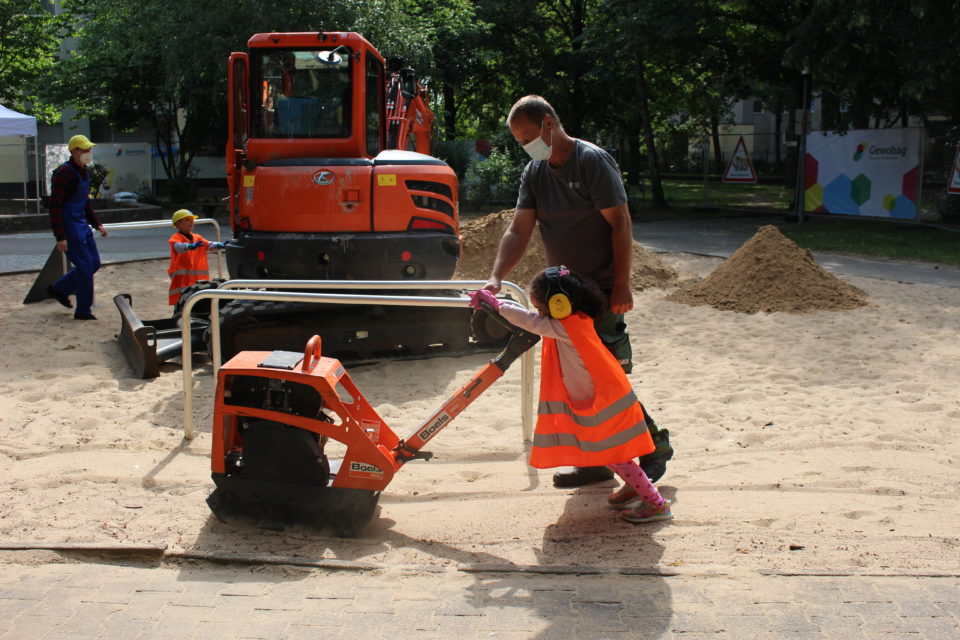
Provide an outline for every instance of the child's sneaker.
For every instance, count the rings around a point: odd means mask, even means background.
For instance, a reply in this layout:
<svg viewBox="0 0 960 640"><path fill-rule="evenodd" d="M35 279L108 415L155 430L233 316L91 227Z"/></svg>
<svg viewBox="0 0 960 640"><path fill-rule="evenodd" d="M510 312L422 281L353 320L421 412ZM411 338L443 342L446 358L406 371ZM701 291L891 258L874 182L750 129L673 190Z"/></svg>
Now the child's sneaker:
<svg viewBox="0 0 960 640"><path fill-rule="evenodd" d="M635 506L636 502L640 499L638 494L634 488L625 483L618 491L610 494L607 498L608 505L615 510L621 510L628 509Z"/></svg>
<svg viewBox="0 0 960 640"><path fill-rule="evenodd" d="M635 508L622 511L620 517L629 522L637 524L642 523L646 523L672 519L673 517L670 507L670 502L665 500L660 506L649 502L642 502Z"/></svg>

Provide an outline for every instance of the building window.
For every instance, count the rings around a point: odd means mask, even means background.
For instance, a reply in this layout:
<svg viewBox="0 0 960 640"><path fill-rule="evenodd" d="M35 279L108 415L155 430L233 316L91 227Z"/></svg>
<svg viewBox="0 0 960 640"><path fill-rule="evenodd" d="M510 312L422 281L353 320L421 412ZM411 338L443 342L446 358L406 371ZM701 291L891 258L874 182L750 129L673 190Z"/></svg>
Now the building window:
<svg viewBox="0 0 960 640"><path fill-rule="evenodd" d="M753 101L752 112L754 114L764 114L763 102L761 100Z"/></svg>

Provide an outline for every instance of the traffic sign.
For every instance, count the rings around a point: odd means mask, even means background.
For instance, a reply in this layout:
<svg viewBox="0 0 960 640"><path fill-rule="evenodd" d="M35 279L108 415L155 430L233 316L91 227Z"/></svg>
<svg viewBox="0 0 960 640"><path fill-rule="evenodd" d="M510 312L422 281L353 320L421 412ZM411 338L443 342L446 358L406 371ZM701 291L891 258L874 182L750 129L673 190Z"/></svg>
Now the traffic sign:
<svg viewBox="0 0 960 640"><path fill-rule="evenodd" d="M722 177L722 182L727 183L757 183L757 176L745 146L744 137L740 136L733 154Z"/></svg>
<svg viewBox="0 0 960 640"><path fill-rule="evenodd" d="M947 186L948 193L956 194L960 194L960 146L959 144L957 150Z"/></svg>

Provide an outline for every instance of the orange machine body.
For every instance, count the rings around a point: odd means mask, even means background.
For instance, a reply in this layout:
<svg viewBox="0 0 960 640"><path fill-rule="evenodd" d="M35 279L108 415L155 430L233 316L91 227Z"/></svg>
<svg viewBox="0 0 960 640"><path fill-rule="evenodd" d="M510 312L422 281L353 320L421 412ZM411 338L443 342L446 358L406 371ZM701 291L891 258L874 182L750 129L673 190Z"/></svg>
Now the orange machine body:
<svg viewBox="0 0 960 640"><path fill-rule="evenodd" d="M410 69L389 70L381 54L358 33L274 33L253 35L248 42L249 52L232 53L229 68L229 135L226 152L231 225L236 239L227 249L227 262L232 278L383 279L448 279L453 273L460 256L458 185L455 172L443 161L429 155L434 117L427 105L427 91L416 82Z"/></svg>
<svg viewBox="0 0 960 640"><path fill-rule="evenodd" d="M272 352L240 352L218 371L217 397L213 423L211 467L215 474L227 473L225 461L232 455L243 456L243 426L246 419L261 419L282 423L335 440L347 446L346 454L330 486L380 490L388 484L399 466L392 451L398 443L398 438L360 393L341 363L334 358L306 356L299 366L289 370L269 368L260 366ZM239 376L277 379L315 394L320 399L316 406L329 410L324 417L291 414L258 406L247 406L232 391L232 380ZM316 348L319 352L319 339Z"/></svg>

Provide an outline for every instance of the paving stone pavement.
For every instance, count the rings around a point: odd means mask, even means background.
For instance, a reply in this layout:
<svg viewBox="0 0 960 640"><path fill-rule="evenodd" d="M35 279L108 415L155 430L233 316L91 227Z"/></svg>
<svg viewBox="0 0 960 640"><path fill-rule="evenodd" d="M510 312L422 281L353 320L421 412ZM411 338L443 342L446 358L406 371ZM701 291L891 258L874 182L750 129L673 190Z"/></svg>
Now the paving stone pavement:
<svg viewBox="0 0 960 640"><path fill-rule="evenodd" d="M616 572L581 575L566 572L492 571L459 568L393 567L333 570L309 567L162 559L137 561L97 558L80 560L55 554L39 561L22 562L18 551L0 553L0 638L40 640L97 639L341 639L574 640L639 639L688 640L812 639L955 640L960 637L960 577L786 575L642 575Z"/></svg>

